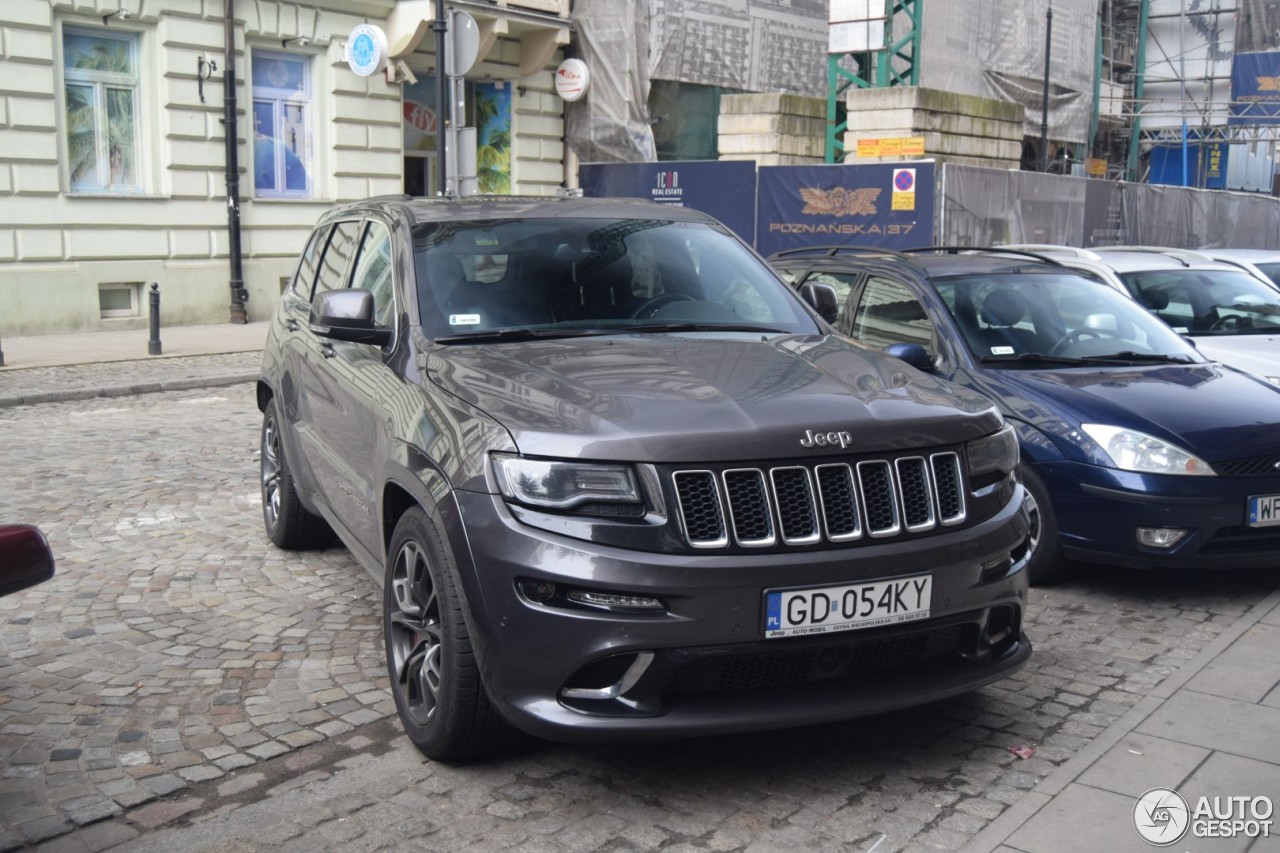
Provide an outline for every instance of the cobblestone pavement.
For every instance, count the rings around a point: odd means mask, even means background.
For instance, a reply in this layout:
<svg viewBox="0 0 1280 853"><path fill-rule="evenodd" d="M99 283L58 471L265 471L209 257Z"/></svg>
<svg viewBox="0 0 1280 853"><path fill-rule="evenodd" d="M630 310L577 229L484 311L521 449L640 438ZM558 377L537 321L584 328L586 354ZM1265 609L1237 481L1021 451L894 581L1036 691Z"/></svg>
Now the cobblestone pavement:
<svg viewBox="0 0 1280 853"><path fill-rule="evenodd" d="M32 845L44 850L372 850L876 850L956 850L1277 585L1272 573L1132 573L1093 568L1068 585L1032 592L1028 629L1037 650L1023 672L965 697L890 715L809 729L644 747L584 747L537 743L486 764L452 768L423 760L398 731L383 669L377 585L342 548L290 555L274 549L262 534L256 477L259 420L250 383L232 386L0 409L1 519L39 522L59 557L56 579L0 601L0 851Z"/></svg>

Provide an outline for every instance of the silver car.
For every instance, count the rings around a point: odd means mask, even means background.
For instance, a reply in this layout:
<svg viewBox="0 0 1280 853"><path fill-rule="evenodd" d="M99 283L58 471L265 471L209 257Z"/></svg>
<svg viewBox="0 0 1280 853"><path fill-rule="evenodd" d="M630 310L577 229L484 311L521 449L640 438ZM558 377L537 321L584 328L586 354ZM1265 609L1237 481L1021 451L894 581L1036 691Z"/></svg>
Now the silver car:
<svg viewBox="0 0 1280 853"><path fill-rule="evenodd" d="M1151 247L1102 247L1091 250L1063 246L1021 245L1006 247L1035 251L1095 276L1124 291L1194 343L1205 357L1263 377L1280 386L1280 291L1239 266L1214 259L1201 252Z"/></svg>

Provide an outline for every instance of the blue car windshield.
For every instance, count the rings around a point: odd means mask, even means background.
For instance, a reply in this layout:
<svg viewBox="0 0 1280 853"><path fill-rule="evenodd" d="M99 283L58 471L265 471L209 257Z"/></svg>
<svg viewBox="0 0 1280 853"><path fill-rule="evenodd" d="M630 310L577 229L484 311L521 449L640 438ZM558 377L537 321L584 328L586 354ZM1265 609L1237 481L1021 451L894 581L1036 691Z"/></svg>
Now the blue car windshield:
<svg viewBox="0 0 1280 853"><path fill-rule="evenodd" d="M1066 362L1076 359L1103 359L1109 356L1132 360L1161 357L1174 361L1200 361L1192 346L1146 310L1110 286L1072 273L1000 273L934 279L934 285L958 325L970 350L986 364L1029 363L1028 356L1054 357Z"/></svg>
<svg viewBox="0 0 1280 853"><path fill-rule="evenodd" d="M428 336L445 344L635 332L724 331L801 334L818 334L816 321L777 276L730 234L708 224L651 219L563 218L558 217L426 223L414 228L413 239L421 322Z"/></svg>

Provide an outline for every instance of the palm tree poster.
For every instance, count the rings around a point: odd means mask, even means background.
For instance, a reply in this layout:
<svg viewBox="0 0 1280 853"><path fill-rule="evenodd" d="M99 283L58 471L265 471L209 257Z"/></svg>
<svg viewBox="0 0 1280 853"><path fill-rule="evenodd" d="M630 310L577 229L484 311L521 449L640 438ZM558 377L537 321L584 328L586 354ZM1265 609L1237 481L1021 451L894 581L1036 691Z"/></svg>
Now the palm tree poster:
<svg viewBox="0 0 1280 853"><path fill-rule="evenodd" d="M509 82L476 82L474 89L474 117L477 140L477 180L479 192L487 194L509 194L511 190L511 88Z"/></svg>

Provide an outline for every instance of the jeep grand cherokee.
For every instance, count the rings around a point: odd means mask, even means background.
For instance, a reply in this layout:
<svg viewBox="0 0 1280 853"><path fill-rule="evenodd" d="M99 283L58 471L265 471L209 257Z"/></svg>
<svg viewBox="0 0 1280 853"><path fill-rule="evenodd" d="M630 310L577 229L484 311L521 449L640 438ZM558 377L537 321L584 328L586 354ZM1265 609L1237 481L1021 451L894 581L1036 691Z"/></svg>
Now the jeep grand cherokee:
<svg viewBox="0 0 1280 853"><path fill-rule="evenodd" d="M411 741L433 759L463 761L499 747L513 731L569 741L663 739L821 723L935 700L993 682L1023 664L1032 650L1023 632L1026 533L1014 435L988 400L838 337L738 239L711 218L686 209L620 200L486 198L455 200L374 199L333 210L315 228L273 319L257 396L263 414L261 480L266 533L283 549L323 544L333 532L383 584L385 648L396 707ZM806 298L827 305L835 295L815 287Z"/></svg>

